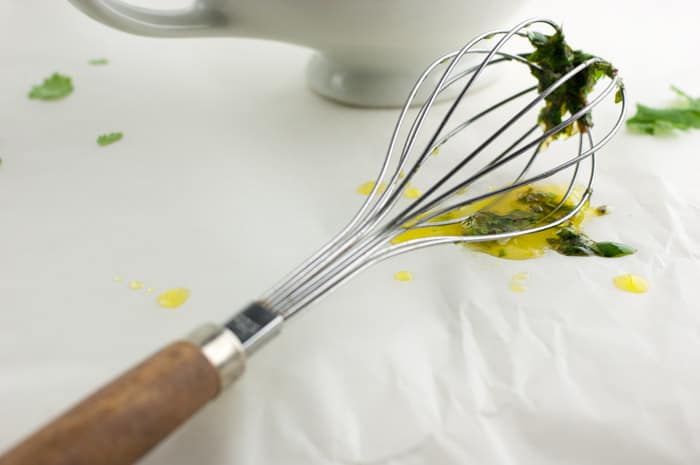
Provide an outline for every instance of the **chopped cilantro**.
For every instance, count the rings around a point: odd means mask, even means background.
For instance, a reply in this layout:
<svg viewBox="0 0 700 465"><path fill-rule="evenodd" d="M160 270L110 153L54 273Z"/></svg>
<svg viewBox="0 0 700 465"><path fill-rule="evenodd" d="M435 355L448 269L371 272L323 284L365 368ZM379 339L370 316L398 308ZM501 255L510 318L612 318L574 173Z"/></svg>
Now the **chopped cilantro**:
<svg viewBox="0 0 700 465"><path fill-rule="evenodd" d="M105 134L98 136L97 141L98 145L103 146L109 145L115 143L123 138L123 133L119 132L115 132L113 133Z"/></svg>
<svg viewBox="0 0 700 465"><path fill-rule="evenodd" d="M599 255L596 242L591 239L584 234L570 226L567 226L560 229L557 233L557 238L553 239L548 239L548 241L555 251L568 256L586 256Z"/></svg>
<svg viewBox="0 0 700 465"><path fill-rule="evenodd" d="M590 256L595 255L603 257L619 257L636 253L635 249L623 244L612 242L598 242L594 241L581 232L570 226L567 226L560 229L557 233L557 238L547 239L555 251L564 255L573 256Z"/></svg>
<svg viewBox="0 0 700 465"><path fill-rule="evenodd" d="M527 205L532 213L544 215L547 215L554 211L554 209L558 207L559 218L572 211L572 205L565 203L559 206L561 198L552 192L537 191L531 188L530 188L525 192L519 196L518 201Z"/></svg>
<svg viewBox="0 0 700 465"><path fill-rule="evenodd" d="M548 35L536 32L528 32L528 38L535 51L531 53L522 55L527 61L538 66L530 66L531 73L538 81L538 90L542 92L552 85L567 73L594 56L579 50L574 50L566 43L562 30L558 28L554 34ZM545 130L551 129L561 123L566 112L572 115L581 110L588 104L587 97L598 80L605 75L613 79L618 72L609 62L600 61L590 65L570 78L545 98L545 105L540 112L538 120ZM593 125L590 112L577 121L576 127L572 124L552 136L554 140L562 135L569 136L577 129L581 132L585 132ZM615 100L619 102L622 93L618 93Z"/></svg>
<svg viewBox="0 0 700 465"><path fill-rule="evenodd" d="M676 129L681 130L696 129L700 129L700 98L694 98L675 87L670 87L674 92L682 98L680 104L670 108L658 109L639 104L637 106L637 113L631 118L627 120L627 126L634 131L646 134L653 135L661 133L668 133Z"/></svg>
<svg viewBox="0 0 700 465"><path fill-rule="evenodd" d="M73 87L71 78L57 73L55 73L44 80L42 84L33 86L28 95L29 99L51 100L55 100L63 98L67 96L73 92Z"/></svg>
<svg viewBox="0 0 700 465"><path fill-rule="evenodd" d="M96 58L94 59L90 59L88 62L88 64L93 65L105 65L109 63L108 59L106 58Z"/></svg>
<svg viewBox="0 0 700 465"><path fill-rule="evenodd" d="M466 235L488 235L520 230L529 228L537 222L538 216L523 210L513 210L507 214L503 215L487 211L479 211L468 217L462 224Z"/></svg>
<svg viewBox="0 0 700 465"><path fill-rule="evenodd" d="M636 249L633 248L624 244L613 242L597 242L596 244L601 256L608 257L618 257L632 254L636 252Z"/></svg>

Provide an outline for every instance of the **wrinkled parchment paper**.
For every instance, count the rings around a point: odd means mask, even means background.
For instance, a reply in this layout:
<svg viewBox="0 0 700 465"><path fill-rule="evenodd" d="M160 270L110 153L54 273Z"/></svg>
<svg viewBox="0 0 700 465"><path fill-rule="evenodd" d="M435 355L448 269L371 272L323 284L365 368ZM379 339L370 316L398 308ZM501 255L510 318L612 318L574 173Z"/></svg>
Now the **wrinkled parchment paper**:
<svg viewBox="0 0 700 465"><path fill-rule="evenodd" d="M203 322L223 320L270 285L340 227L361 200L353 188L374 176L395 118L393 110L368 111L337 106L310 94L303 85L303 66L310 52L287 45L240 39L172 40L145 39L115 32L87 19L64 2L11 0L0 5L0 216L0 448L5 448L130 364ZM698 305L700 216L700 132L665 138L639 137L624 131L600 154L594 202L613 206L613 214L591 222L586 229L594 238L632 243L640 252L624 259L572 259L551 253L539 260L511 263L449 245L400 257L367 271L288 325L279 338L254 357L244 378L144 460L143 464L399 464L696 464L700 459L700 312ZM631 102L663 105L673 100L667 86L672 83L697 96L700 92L695 27L700 10L689 2L594 2L584 12L568 2L527 4L521 15L548 15L564 23L572 42L614 60L624 76ZM175 312L157 307L154 297L112 281L113 276L142 280L157 290L184 285L192 290L192 300ZM27 101L28 88L56 70L74 77L76 92L62 102ZM652 289L645 295L624 294L612 286L613 276L632 272L648 278ZM125 138L109 148L96 147L96 135L123 130ZM524 294L508 291L512 274L529 272ZM409 269L416 279L405 284L392 279L394 271ZM88 66L87 59L105 56L108 66Z"/></svg>

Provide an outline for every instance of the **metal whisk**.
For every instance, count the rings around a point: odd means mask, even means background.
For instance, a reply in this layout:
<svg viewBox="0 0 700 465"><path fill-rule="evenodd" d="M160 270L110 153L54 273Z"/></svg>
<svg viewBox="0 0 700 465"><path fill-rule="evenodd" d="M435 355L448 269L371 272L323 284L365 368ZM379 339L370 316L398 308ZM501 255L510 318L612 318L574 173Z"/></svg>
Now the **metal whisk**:
<svg viewBox="0 0 700 465"><path fill-rule="evenodd" d="M327 244L263 296L261 304L278 314L280 321L288 319L367 267L390 257L424 247L448 243L499 241L548 229L566 222L576 215L589 200L595 167L595 152L611 139L622 123L625 111L624 91L620 78L616 76L583 108L553 128L536 134L539 125L530 126L509 145L484 161L479 158L489 146L517 122L541 105L545 98L579 73L602 59L593 56L537 95L537 86L527 87L480 110L448 130L448 125L465 96L488 67L507 62L535 66L520 55L509 53L504 49L511 39L526 36L525 31L537 23L558 30L554 22L544 19L524 21L511 29L486 33L476 37L462 48L435 60L417 81L397 121L381 170L367 199L348 225ZM554 211L565 205L570 198L581 175L584 161L589 163L585 189L573 208L564 215L549 214L529 228L487 235L435 236L417 238L395 243L394 239L406 231L460 223L467 219L467 214L441 219L466 207L488 199L497 199L507 192L551 177L567 169L572 171L566 190ZM506 105L525 99L516 112L439 178L421 197L392 215L403 192L422 166L430 159L430 155L476 122ZM619 88L621 100L617 119L599 141L595 143L590 130L579 134L578 149L571 155L533 173L533 164L550 138L587 115L596 106ZM423 145L418 146L418 135L440 94L464 81L456 98L444 111L437 128ZM507 165L513 165L524 160L524 165L513 179L496 188L461 199L457 194ZM399 137L415 98L431 73L442 64L448 64L437 85L415 117L400 148ZM483 57L477 65L458 72L459 63L468 56ZM487 41L496 42L490 49L477 48ZM470 173L463 174L465 167L476 166Z"/></svg>
<svg viewBox="0 0 700 465"><path fill-rule="evenodd" d="M82 464L103 463L109 449L110 464L131 464L242 373L246 357L278 331L282 323L364 269L376 263L402 253L438 244L503 240L548 229L568 221L582 209L590 197L595 165L595 153L612 138L622 122L625 110L624 90L617 75L607 80L585 106L552 128L542 131L535 118L526 123L526 115L535 116L546 97L601 59L593 56L538 93L538 86L530 86L473 111L465 97L482 75L496 65L515 64L527 70L536 65L507 49L511 41L523 38L533 25L559 29L553 21L539 19L522 22L513 28L481 34L460 49L436 59L419 78L399 116L382 166L369 196L344 229L261 298L244 309L224 326L209 324L192 333L188 340L173 343L60 417L0 459L0 464L50 463L43 460L47 455L60 456L66 449L74 452L60 463ZM522 229L486 235L435 235L411 238L398 242L394 239L405 232L462 223L475 213L464 208L495 201L508 192L571 170L567 187L554 211ZM403 193L436 151L454 141L468 129L488 130L477 126L484 120L512 106L516 110L443 171L421 197L397 209ZM619 114L597 143L590 129L578 133L577 149L563 157L543 157L543 149L552 138L589 114L591 110L609 97L616 90L620 99ZM415 97L423 89L430 75L445 67L437 84L408 126ZM572 208L561 209L571 198L580 179L585 189ZM439 97L457 91L451 105L435 105ZM480 62L463 69L464 59L478 57ZM458 120L458 109L465 107L471 115ZM470 188L470 197L459 195L466 188ZM436 129L426 131L434 120Z"/></svg>

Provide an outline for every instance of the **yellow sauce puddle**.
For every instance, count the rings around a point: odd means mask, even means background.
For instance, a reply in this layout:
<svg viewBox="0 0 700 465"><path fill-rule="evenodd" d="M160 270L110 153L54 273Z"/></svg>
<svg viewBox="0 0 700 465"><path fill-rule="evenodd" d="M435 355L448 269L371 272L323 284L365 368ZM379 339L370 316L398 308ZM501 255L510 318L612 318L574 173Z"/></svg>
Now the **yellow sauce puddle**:
<svg viewBox="0 0 700 465"><path fill-rule="evenodd" d="M526 291L526 286L525 288L524 282L528 277L528 273L522 272L514 275L511 280L509 287L511 291L521 293Z"/></svg>
<svg viewBox="0 0 700 465"><path fill-rule="evenodd" d="M357 187L356 192L362 195L369 195L374 188L376 181L369 181L364 183ZM380 183L377 192L382 194L386 189L386 183Z"/></svg>
<svg viewBox="0 0 700 465"><path fill-rule="evenodd" d="M404 192L403 194L405 198L411 199L415 199L419 198L422 194L422 193L418 188L412 187L408 187Z"/></svg>
<svg viewBox="0 0 700 465"><path fill-rule="evenodd" d="M469 248L501 258L517 260L529 259L541 257L550 246L548 239L557 239L557 228L551 228L541 232L524 235L501 241L474 242L465 244ZM523 194L533 191L556 195L557 199L561 199L566 191L564 187L553 185L540 185L536 186L527 186L510 191L496 200L486 199L471 205L451 212L436 219L440 221L461 218L480 211L491 212L500 215L505 215L511 213L515 210L527 210L528 206L523 204L519 199ZM399 235L391 241L395 244L418 238L441 236L462 236L465 232L464 226L458 223L448 225L431 227L424 227L407 231ZM567 223L577 228L588 216L596 216L593 209L587 205ZM582 197L582 189L574 189L564 205L571 207L575 206Z"/></svg>
<svg viewBox="0 0 700 465"><path fill-rule="evenodd" d="M394 278L398 281L405 282L409 281L413 279L413 277L411 273L407 271L399 271L395 273Z"/></svg>
<svg viewBox="0 0 700 465"><path fill-rule="evenodd" d="M643 293L647 292L649 288L649 284L647 280L640 276L632 274L624 274L618 276L613 279L614 285L619 289L627 292L634 293Z"/></svg>
<svg viewBox="0 0 700 465"><path fill-rule="evenodd" d="M166 291L160 294L157 299L158 304L162 307L172 309L178 308L182 305L189 299L190 295L190 291L185 288L175 288Z"/></svg>

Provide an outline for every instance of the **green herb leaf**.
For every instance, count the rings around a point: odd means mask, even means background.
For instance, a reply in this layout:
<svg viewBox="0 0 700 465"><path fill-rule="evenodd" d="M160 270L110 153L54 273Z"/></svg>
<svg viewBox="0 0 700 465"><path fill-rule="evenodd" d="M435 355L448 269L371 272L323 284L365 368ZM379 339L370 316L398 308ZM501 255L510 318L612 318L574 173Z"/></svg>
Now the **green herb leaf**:
<svg viewBox="0 0 700 465"><path fill-rule="evenodd" d="M572 211L573 207L571 204L567 203L560 204L561 198L552 192L537 191L529 187L527 191L518 197L518 201L527 205L532 213L539 215L537 220L546 215L550 215L556 211L554 219L558 219L564 216L568 213Z"/></svg>
<svg viewBox="0 0 700 465"><path fill-rule="evenodd" d="M480 211L468 217L462 224L464 231L464 235L484 235L497 234L525 229L532 226L537 221L537 217L531 213L521 210L514 210L507 214L501 215L492 212L484 211Z"/></svg>
<svg viewBox="0 0 700 465"><path fill-rule="evenodd" d="M658 109L639 104L637 106L637 111L635 115L627 120L627 126L631 129L637 132L650 135L669 133L675 129L684 131L690 129L700 129L700 98L693 98L679 89L672 86L671 89L682 98L680 104L670 108Z"/></svg>
<svg viewBox="0 0 700 465"><path fill-rule="evenodd" d="M119 132L105 134L98 136L97 141L98 145L102 146L106 146L115 143L123 138L123 133Z"/></svg>
<svg viewBox="0 0 700 465"><path fill-rule="evenodd" d="M599 251L601 256L606 257L619 257L628 255L633 254L637 251L633 248L624 244L613 242L597 242L597 247Z"/></svg>
<svg viewBox="0 0 700 465"><path fill-rule="evenodd" d="M554 250L561 254L569 256L585 256L600 255L597 243L572 227L568 226L560 229L557 233L557 239L547 239Z"/></svg>
<svg viewBox="0 0 700 465"><path fill-rule="evenodd" d="M595 57L580 50L574 50L566 43L562 30L558 29L554 34L550 35L534 32L528 33L528 38L535 51L521 56L531 63L538 66L530 66L531 73L538 81L538 90L542 92L553 84L567 73L583 63ZM617 71L608 61L598 61L588 66L573 76L545 98L545 105L540 112L538 120L545 130L549 130L562 123L565 113L572 115L581 110L588 104L587 97L599 79L605 76L612 78L616 77ZM552 135L552 139L573 134L576 128L583 133L593 125L590 112L577 121L575 126L571 124L559 132ZM621 92L615 100L621 99Z"/></svg>
<svg viewBox="0 0 700 465"><path fill-rule="evenodd" d="M90 59L88 62L88 64L93 65L105 65L109 63L108 59L106 58L96 58L94 59Z"/></svg>
<svg viewBox="0 0 700 465"><path fill-rule="evenodd" d="M561 254L569 256L590 256L594 255L609 258L626 256L635 253L636 249L626 245L613 242L598 242L594 241L581 232L570 226L567 226L560 229L557 233L557 238L551 239L547 239L554 250Z"/></svg>
<svg viewBox="0 0 700 465"><path fill-rule="evenodd" d="M55 100L63 98L67 96L73 92L73 87L71 78L57 73L55 73L44 80L42 84L33 86L28 95L29 99L51 100Z"/></svg>

